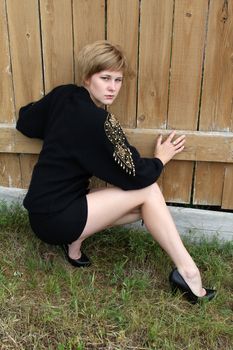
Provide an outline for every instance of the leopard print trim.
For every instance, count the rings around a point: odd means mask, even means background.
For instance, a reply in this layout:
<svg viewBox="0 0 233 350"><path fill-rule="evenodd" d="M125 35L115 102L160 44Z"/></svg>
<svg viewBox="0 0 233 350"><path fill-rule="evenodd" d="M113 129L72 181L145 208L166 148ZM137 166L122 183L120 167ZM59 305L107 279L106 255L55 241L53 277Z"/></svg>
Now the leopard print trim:
<svg viewBox="0 0 233 350"><path fill-rule="evenodd" d="M113 157L116 162L128 173L131 175L135 176L135 168L133 160L131 151L130 151L129 147L127 147L125 143L126 139L125 134L119 122L114 116L113 114L109 113L108 113L104 126L105 132L107 136L110 141L114 146L114 150Z"/></svg>

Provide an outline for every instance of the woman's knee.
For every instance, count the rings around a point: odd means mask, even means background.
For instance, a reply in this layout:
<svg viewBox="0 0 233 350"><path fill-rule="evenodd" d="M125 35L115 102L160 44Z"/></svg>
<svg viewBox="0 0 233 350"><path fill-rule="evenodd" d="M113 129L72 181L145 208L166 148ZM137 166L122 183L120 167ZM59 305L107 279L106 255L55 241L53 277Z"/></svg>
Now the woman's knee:
<svg viewBox="0 0 233 350"><path fill-rule="evenodd" d="M158 198L164 199L163 195L158 184L157 183L156 181L155 183L154 183L146 188L148 191L147 198L151 198L150 197L153 199Z"/></svg>

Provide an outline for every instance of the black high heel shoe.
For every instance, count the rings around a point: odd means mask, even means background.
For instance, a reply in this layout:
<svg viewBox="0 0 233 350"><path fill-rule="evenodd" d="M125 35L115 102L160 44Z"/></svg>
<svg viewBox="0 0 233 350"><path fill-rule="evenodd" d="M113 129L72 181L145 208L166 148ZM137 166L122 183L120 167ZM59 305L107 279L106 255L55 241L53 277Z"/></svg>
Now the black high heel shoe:
<svg viewBox="0 0 233 350"><path fill-rule="evenodd" d="M175 293L179 289L184 295L184 296L190 303L195 304L198 302L206 300L211 301L209 300L213 299L216 293L216 290L210 289L206 289L205 287L206 293L203 297L199 297L194 294L188 285L178 271L176 267L175 269L173 269L169 276L169 280L173 293Z"/></svg>
<svg viewBox="0 0 233 350"><path fill-rule="evenodd" d="M67 260L72 266L77 267L87 267L91 265L91 263L88 257L82 252L81 253L81 257L78 259L74 259L70 258L69 254L69 250L68 245L63 245L61 246L65 254L65 256Z"/></svg>

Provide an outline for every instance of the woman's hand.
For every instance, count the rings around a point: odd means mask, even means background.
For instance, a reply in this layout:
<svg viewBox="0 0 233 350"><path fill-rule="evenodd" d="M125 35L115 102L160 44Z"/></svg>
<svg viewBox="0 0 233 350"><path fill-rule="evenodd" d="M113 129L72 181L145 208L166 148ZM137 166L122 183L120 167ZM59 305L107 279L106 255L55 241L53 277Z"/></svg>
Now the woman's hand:
<svg viewBox="0 0 233 350"><path fill-rule="evenodd" d="M170 161L176 154L181 152L184 148L185 139L185 135L180 135L177 139L173 140L174 137L176 133L177 132L173 131L172 132L163 143L162 140L162 135L159 136L156 145L154 155L155 157L160 159L164 165Z"/></svg>

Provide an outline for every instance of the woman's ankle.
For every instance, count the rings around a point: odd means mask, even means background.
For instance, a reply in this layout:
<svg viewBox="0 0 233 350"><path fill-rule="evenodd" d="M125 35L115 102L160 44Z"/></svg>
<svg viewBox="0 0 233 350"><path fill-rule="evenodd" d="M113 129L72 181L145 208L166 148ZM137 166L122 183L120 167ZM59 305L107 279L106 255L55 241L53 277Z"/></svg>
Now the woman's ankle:
<svg viewBox="0 0 233 350"><path fill-rule="evenodd" d="M200 272L198 268L196 267L190 267L184 266L186 267L178 267L178 270L182 276L186 279L190 280L200 278Z"/></svg>
<svg viewBox="0 0 233 350"><path fill-rule="evenodd" d="M77 244L77 240L76 242L72 242L74 243L68 245L68 254L71 259L79 259L81 256L81 243L79 244Z"/></svg>
<svg viewBox="0 0 233 350"><path fill-rule="evenodd" d="M196 267L188 267L190 268L185 267L183 268L179 268L178 270L181 275L192 291L195 295L201 297L205 295L206 294L206 290L202 287L202 284L200 272L198 268Z"/></svg>

